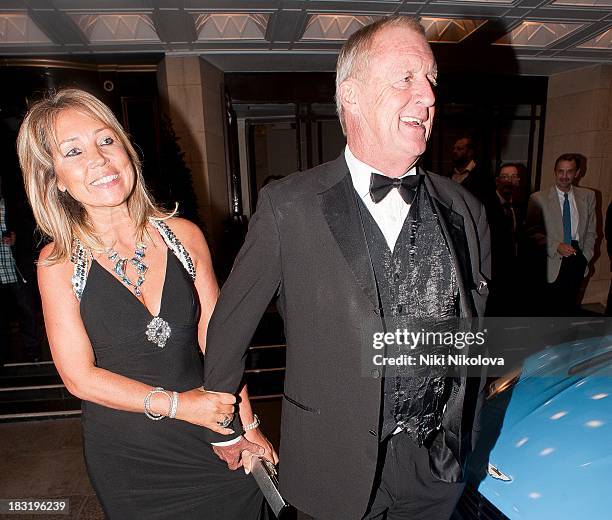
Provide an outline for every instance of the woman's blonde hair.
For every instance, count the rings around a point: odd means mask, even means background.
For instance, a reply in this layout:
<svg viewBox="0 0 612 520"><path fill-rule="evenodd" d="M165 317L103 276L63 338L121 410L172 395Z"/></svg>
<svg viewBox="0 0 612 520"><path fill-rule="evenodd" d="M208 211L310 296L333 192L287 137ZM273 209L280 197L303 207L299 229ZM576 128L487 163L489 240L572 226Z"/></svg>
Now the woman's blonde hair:
<svg viewBox="0 0 612 520"><path fill-rule="evenodd" d="M147 222L150 217L162 219L170 215L158 207L145 187L140 159L127 134L109 107L90 93L77 89L62 89L51 94L31 106L22 123L17 140L17 151L24 178L25 189L39 229L54 241L53 251L44 263L48 265L64 261L70 257L74 239L78 238L90 250L103 250L104 246L99 239L84 207L68 193L59 191L53 164L53 156L59 149L55 133L55 124L58 116L63 110L72 109L98 120L113 131L127 152L134 170L135 183L127 201L128 211L137 229L138 241L145 235Z"/></svg>

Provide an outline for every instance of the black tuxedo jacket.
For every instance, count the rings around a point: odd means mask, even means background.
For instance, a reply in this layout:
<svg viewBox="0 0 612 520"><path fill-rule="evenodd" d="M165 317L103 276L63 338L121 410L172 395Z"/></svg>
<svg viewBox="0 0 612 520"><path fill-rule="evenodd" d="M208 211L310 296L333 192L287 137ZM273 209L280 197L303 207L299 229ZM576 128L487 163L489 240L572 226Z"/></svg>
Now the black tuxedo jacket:
<svg viewBox="0 0 612 520"><path fill-rule="evenodd" d="M263 188L244 244L221 294L208 328L204 385L211 390L236 392L243 376L245 353L255 329L272 296L279 291L278 306L283 317L287 342L285 387L281 431L280 464L281 493L297 508L317 518L358 519L364 515L372 490L378 456L382 383L379 371L363 373L362 352L372 352L373 333L382 331L375 281L360 222L353 185L343 156L310 170L294 174ZM451 180L425 172L425 180L453 256L460 283L461 316L481 315L485 307L489 269L489 233L484 208L472 195ZM433 473L450 482L462 479L462 464L472 447L472 430L478 415L480 381L463 378L447 407L442 430L430 452Z"/></svg>

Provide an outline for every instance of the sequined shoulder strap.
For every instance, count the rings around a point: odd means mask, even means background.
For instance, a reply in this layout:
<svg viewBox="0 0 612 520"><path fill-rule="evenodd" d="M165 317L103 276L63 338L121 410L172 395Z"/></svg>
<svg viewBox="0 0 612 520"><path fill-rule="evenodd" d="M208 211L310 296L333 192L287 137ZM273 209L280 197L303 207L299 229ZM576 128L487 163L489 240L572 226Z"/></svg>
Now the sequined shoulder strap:
<svg viewBox="0 0 612 520"><path fill-rule="evenodd" d="M71 279L73 291L78 301L80 301L86 284L90 263L91 255L79 239L75 238L73 248L70 259L74 266L73 274Z"/></svg>
<svg viewBox="0 0 612 520"><path fill-rule="evenodd" d="M194 264L188 252L170 228L164 221L154 219L150 218L149 221L158 231L171 251L174 253L192 279L195 280L196 276L196 272Z"/></svg>

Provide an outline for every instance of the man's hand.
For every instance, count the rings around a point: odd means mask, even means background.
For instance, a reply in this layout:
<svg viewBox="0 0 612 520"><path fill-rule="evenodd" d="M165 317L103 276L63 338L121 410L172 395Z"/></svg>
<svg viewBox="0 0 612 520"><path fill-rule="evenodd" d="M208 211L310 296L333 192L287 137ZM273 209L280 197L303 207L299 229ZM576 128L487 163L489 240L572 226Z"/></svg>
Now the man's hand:
<svg viewBox="0 0 612 520"><path fill-rule="evenodd" d="M252 455L256 455L263 456L265 453L265 448L251 442L242 436L239 441L227 446L212 446L213 450L221 460L226 462L230 470L235 470L243 465L243 452L245 452L245 459L249 459L249 471L250 469L250 459Z"/></svg>
<svg viewBox="0 0 612 520"><path fill-rule="evenodd" d="M559 243L557 247L557 252L563 257L567 257L576 254L576 250L571 246L567 244L563 243Z"/></svg>
<svg viewBox="0 0 612 520"><path fill-rule="evenodd" d="M231 394L208 391L201 387L180 393L178 407L176 418L182 420L201 426L205 427L223 435L229 435L234 434L233 430L220 424L227 418L233 416L235 408L236 397Z"/></svg>
<svg viewBox="0 0 612 520"><path fill-rule="evenodd" d="M265 436L259 427L257 427L244 433L244 436L252 443L264 448L265 450L263 457L275 465L278 465L279 458L272 445ZM252 459L253 455L249 452L245 452L243 455L243 465L247 474L251 472Z"/></svg>

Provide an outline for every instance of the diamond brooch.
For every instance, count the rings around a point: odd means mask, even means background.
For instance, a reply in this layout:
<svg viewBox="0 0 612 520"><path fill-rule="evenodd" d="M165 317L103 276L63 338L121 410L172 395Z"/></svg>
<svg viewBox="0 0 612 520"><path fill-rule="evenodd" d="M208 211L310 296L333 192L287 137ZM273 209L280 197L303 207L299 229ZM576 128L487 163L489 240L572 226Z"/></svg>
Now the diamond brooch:
<svg viewBox="0 0 612 520"><path fill-rule="evenodd" d="M164 347L171 333L171 328L168 323L163 319L157 316L151 320L147 326L146 335L149 341L155 344L160 348Z"/></svg>

